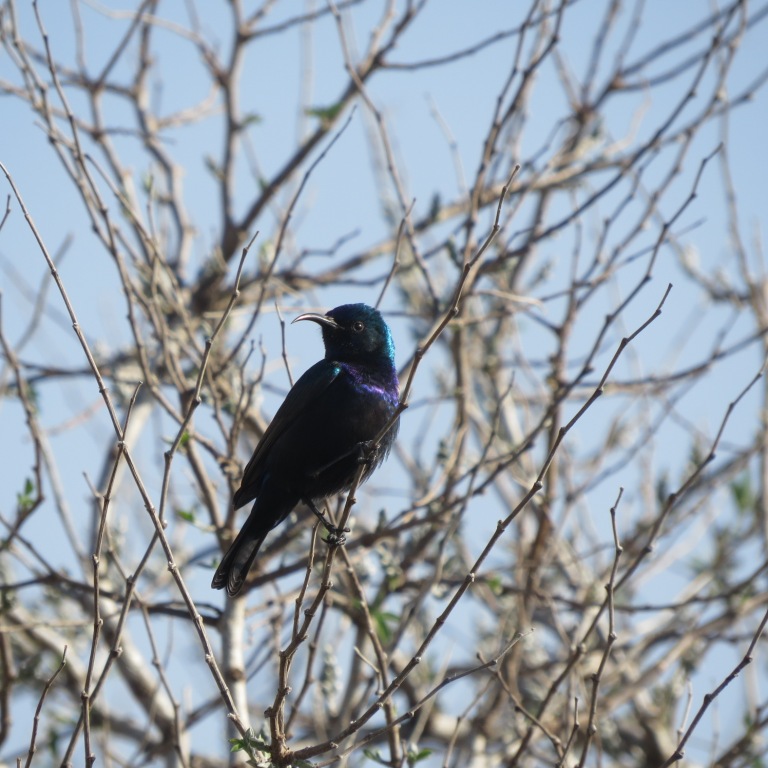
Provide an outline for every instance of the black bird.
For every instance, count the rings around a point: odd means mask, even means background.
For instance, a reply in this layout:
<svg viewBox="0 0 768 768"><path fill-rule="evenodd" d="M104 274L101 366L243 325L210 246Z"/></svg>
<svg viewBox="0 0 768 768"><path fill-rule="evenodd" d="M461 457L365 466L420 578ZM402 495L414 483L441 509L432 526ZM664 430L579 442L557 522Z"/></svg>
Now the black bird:
<svg viewBox="0 0 768 768"><path fill-rule="evenodd" d="M335 308L324 315L304 313L292 321L310 320L321 325L326 357L308 369L293 386L263 435L245 469L239 490L234 495L235 509L255 500L248 518L218 567L212 581L213 589L225 588L231 597L239 592L260 547L269 532L286 518L297 504L303 501L320 517L316 503L350 488L361 462L367 463L363 475L364 481L388 454L399 428L399 419L381 440L378 451L371 455L371 443L394 416L398 405L399 387L394 361L394 345L389 328L378 311L364 304L350 304ZM342 533L326 523L332 534Z"/></svg>

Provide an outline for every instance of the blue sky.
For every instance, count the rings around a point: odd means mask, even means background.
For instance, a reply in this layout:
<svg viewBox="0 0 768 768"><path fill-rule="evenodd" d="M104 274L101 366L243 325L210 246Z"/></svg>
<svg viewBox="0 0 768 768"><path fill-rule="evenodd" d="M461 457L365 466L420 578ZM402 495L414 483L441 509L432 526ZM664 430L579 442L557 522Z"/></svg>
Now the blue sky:
<svg viewBox="0 0 768 768"><path fill-rule="evenodd" d="M436 108L454 136L466 179L473 179L496 98L514 56L514 39L509 37L458 63L403 73L395 70L378 73L368 90L387 122L408 199L415 198L415 218L426 214L436 193L444 200L454 199L461 189L448 142L432 111ZM87 337L96 351L129 338L116 270L92 234L80 203L34 116L19 99L6 95L0 102L0 160L7 166L52 253L71 237L60 271ZM265 37L243 63L242 111L259 117L247 134L263 176L268 177L286 161L296 143L317 121L299 107L328 107L338 96L345 80L336 28L328 18L318 28L309 59L302 54L306 41L299 32ZM338 251L341 259L379 241L388 231L381 214L381 179L368 146L371 120L359 104L347 129L313 174L296 212L293 248L328 248L343 235L358 233ZM637 340L616 373L617 378L675 370L703 358L728 317L724 310L709 311L704 296L686 281L670 251L662 251L651 282L621 320L630 331L653 311L669 281L675 284L662 316ZM40 400L42 424L49 430L67 498L84 503L89 496L83 473L94 479L102 463L107 423L95 386L88 378L43 389ZM765 223L768 162L764 136L768 98L764 87L730 115L728 153L742 230L758 274L764 273L761 239ZM519 24L518 8L507 0L432 4L389 58L397 63L421 61L459 49ZM165 135L169 151L184 168L184 198L197 232L191 275L206 260L219 234L218 190L204 159L220 157L222 127L216 117L180 131L170 128ZM3 330L14 344L39 313L30 298L50 276L14 200L11 216L0 236L0 280ZM723 179L716 158L707 166L694 201L675 228L703 269L712 274L735 275L735 262L726 226ZM170 31L161 31L151 95L165 115L196 102L209 90L196 51ZM681 413L705 435L713 436L728 404L760 368L762 361L753 348L712 369L680 406ZM692 76L689 71L652 93L630 93L612 103L603 123L606 141L647 135L673 106ZM85 362L52 284L40 331L20 355L22 361L74 366ZM0 401L0 429L14 438L1 441L0 511L9 516L31 461L20 408ZM539 73L517 161L525 163L544 143L567 108L566 98L548 65ZM627 61L689 26L692 13L709 14L711 5L651 1ZM595 4L582 0L568 11L561 34L561 63L579 82L587 68L595 30ZM100 9L119 10L129 4L82 5L90 72L99 71L128 20L107 17ZM690 146L684 171L667 190L659 208L670 218L690 193L696 168L720 143L722 126L712 122ZM582 318L574 333L586 352L604 315L623 298L646 268L640 258ZM746 34L727 82L730 95L738 94L765 70L764 26ZM71 57L74 47L69 3L39 3L55 56ZM285 389L277 320L269 308L253 334L265 347L271 384ZM312 328L288 327L288 346L294 375L318 358L320 341ZM201 27L208 42L222 53L228 49L226 4L201 5ZM724 450L754 431L760 412L757 390L735 412L724 439ZM548 287L567 281L573 231L543 245L540 260L550 260L555 275ZM686 466L689 429L667 432L659 454L674 472ZM392 291L385 301L401 359L413 349L415 340ZM347 291L336 288L284 299L286 315L308 305L328 306L350 300ZM132 137L115 137L138 188L153 170ZM379 16L382 4L366 3L352 13L358 51L365 47L371 19ZM238 205L246 209L259 185L242 156L237 177ZM607 543L610 534L601 515L615 498L616 481L594 491L596 525ZM540 356L541 330L522 317L522 347L533 358ZM259 222L258 248L274 236L275 212L269 209ZM104 108L115 122L132 119L119 99L106 95ZM586 422L568 438L573 449L588 448L594 432ZM30 5L18 2L20 19L31 39L38 40ZM39 537L63 535L50 517L29 527ZM373 484L396 490L396 465L391 462ZM163 19L184 18L184 2L161 3ZM707 98L707 78L681 117L692 116ZM423 425L417 410L404 420L404 437L413 436ZM433 382L426 373L417 380L414 399L428 397ZM5 54L0 57L0 81L19 82ZM591 211L583 220L585 238L594 237L600 218ZM168 437L167 425L159 421L146 433L147 442ZM379 288L354 288L354 300L375 301ZM304 6L278 3L272 23ZM749 332L749 321L733 318L733 338ZM691 55L708 43L704 35L686 43ZM263 411L272 413L281 396L267 394ZM619 337L617 331L599 362L604 366ZM639 243L651 244L659 232L650 230ZM623 33L609 41L618 56ZM618 23L623 31L633 22L628 13ZM389 263L383 259L371 272L381 274ZM557 301L542 309L556 317ZM646 77L665 70L663 59ZM124 60L130 65L136 52L131 46ZM75 110L83 105L68 87ZM664 173L663 161L648 176ZM82 420L83 429L66 428Z"/></svg>

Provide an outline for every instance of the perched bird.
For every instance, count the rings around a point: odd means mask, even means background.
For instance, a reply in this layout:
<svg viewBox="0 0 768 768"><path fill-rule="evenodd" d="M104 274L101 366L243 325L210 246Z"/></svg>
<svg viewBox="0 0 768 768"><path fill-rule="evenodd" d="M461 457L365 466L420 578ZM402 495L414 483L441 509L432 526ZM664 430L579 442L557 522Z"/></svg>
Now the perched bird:
<svg viewBox="0 0 768 768"><path fill-rule="evenodd" d="M394 345L389 328L378 311L364 304L350 304L337 307L326 314L302 314L292 322L308 320L320 324L325 348L325 357L306 371L291 389L263 435L245 469L239 490L234 495L235 509L255 500L248 518L218 567L212 581L213 589L225 588L231 597L239 593L259 549L268 533L285 519L299 502L304 502L324 521L331 534L338 536L342 532L327 523L315 504L351 487L361 462L367 463L362 476L364 481L388 454L397 433L399 419L382 438L377 452L371 455L371 443L394 416L398 405L399 387L394 361Z"/></svg>

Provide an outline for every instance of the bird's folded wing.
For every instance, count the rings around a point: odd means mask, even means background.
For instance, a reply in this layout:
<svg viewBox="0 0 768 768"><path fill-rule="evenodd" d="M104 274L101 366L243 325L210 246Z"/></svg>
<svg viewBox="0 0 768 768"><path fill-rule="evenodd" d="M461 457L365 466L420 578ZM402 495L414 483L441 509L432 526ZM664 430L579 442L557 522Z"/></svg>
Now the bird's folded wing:
<svg viewBox="0 0 768 768"><path fill-rule="evenodd" d="M333 361L323 359L305 372L293 386L267 428L244 470L241 487L234 496L234 508L238 508L254 498L258 493L253 491L260 484L264 460L269 453L270 449L292 423L307 409L313 407L317 399L338 376L341 370L340 366Z"/></svg>

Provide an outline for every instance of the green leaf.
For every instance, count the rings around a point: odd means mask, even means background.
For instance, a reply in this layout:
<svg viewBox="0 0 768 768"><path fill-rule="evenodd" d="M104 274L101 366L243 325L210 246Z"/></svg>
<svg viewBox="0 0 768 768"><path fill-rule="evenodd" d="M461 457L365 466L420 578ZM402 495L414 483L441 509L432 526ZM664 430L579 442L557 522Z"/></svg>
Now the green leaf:
<svg viewBox="0 0 768 768"><path fill-rule="evenodd" d="M217 180L222 181L224 177L223 172L221 168L216 162L212 156L206 154L204 161L206 167Z"/></svg>
<svg viewBox="0 0 768 768"><path fill-rule="evenodd" d="M396 623L400 619L398 615L380 610L372 609L371 614L375 623L377 634L384 644L388 642L392 639L392 632L391 625Z"/></svg>
<svg viewBox="0 0 768 768"><path fill-rule="evenodd" d="M17 493L17 506L19 514L27 514L32 508L36 501L35 486L31 478L26 478L23 489L20 493Z"/></svg>
<svg viewBox="0 0 768 768"><path fill-rule="evenodd" d="M490 574L486 579L487 584L493 594L497 596L501 595L503 586L502 581L500 576L496 574Z"/></svg>
<svg viewBox="0 0 768 768"><path fill-rule="evenodd" d="M656 490L655 488L657 502L661 508L667 503L667 501L669 494L669 481L666 473L662 472L656 483Z"/></svg>
<svg viewBox="0 0 768 768"><path fill-rule="evenodd" d="M741 477L733 481L730 485L730 491L738 513L747 513L754 509L757 501L751 482L750 474L745 472Z"/></svg>
<svg viewBox="0 0 768 768"><path fill-rule="evenodd" d="M151 172L146 172L142 177L141 181L143 190L147 195L151 197L153 192L154 184L154 177Z"/></svg>
<svg viewBox="0 0 768 768"><path fill-rule="evenodd" d="M27 392L34 413L39 413L40 409L40 398L38 388L32 385L26 384Z"/></svg>
<svg viewBox="0 0 768 768"><path fill-rule="evenodd" d="M232 753L245 750L245 743L243 739L233 738L229 740L232 745L230 751Z"/></svg>
<svg viewBox="0 0 768 768"><path fill-rule="evenodd" d="M236 737L229 739L231 746L230 752L235 752L244 751L254 763L260 760L256 753L264 753L269 754L269 745L266 739L266 735L263 730L257 735L250 727L243 738Z"/></svg>
<svg viewBox="0 0 768 768"><path fill-rule="evenodd" d="M344 102L342 101L326 107L313 107L305 110L305 115L318 118L323 126L327 128L338 116L344 107Z"/></svg>
<svg viewBox="0 0 768 768"><path fill-rule="evenodd" d="M263 120L262 116L257 113L249 113L245 115L241 122L241 126L244 128L253 125L260 124Z"/></svg>
<svg viewBox="0 0 768 768"><path fill-rule="evenodd" d="M388 765L388 763L381 755L380 750L363 749L363 753L368 759L372 760L377 763L384 765Z"/></svg>
<svg viewBox="0 0 768 768"><path fill-rule="evenodd" d="M429 221L433 222L437 221L441 210L442 204L441 197L439 192L435 192L433 196L430 204Z"/></svg>
<svg viewBox="0 0 768 768"><path fill-rule="evenodd" d="M445 246L448 253L449 257L454 264L461 264L461 257L457 249L454 241L452 237L447 240Z"/></svg>
<svg viewBox="0 0 768 768"><path fill-rule="evenodd" d="M416 751L409 751L406 756L406 759L409 766L411 768L418 762L427 758L432 754L433 750L426 748Z"/></svg>
<svg viewBox="0 0 768 768"><path fill-rule="evenodd" d="M27 381L22 381L21 386L21 392L26 398L33 412L36 414L40 412L39 403L39 393L38 389ZM18 396L18 389L15 387L7 387L4 391L5 396L9 398L14 398Z"/></svg>

